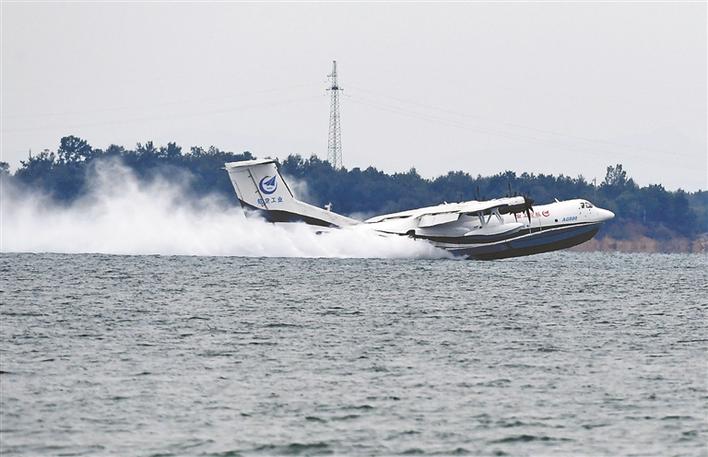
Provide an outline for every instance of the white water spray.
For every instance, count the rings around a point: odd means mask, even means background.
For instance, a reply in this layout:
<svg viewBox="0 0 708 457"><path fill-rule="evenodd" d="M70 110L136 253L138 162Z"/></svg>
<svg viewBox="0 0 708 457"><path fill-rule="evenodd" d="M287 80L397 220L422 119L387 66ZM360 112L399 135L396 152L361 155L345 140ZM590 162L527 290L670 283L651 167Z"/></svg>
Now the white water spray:
<svg viewBox="0 0 708 457"><path fill-rule="evenodd" d="M117 162L106 161L98 164L90 175L87 194L68 206L60 206L45 196L3 184L0 194L0 252L46 252L79 253L191 255L298 257L440 258L449 255L425 242L401 237L382 237L364 227L333 231L319 235L310 227L303 224L271 224L256 218L246 218L241 210L215 197L197 199L189 198L183 186L163 178L141 183L129 169Z"/></svg>

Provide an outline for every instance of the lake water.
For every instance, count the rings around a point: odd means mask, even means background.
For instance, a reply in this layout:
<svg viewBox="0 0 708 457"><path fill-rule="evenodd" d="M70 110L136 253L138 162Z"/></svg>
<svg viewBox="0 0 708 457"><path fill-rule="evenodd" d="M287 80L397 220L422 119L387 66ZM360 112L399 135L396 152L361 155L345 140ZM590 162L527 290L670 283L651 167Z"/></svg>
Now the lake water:
<svg viewBox="0 0 708 457"><path fill-rule="evenodd" d="M3 456L72 455L156 456L353 455L708 455L708 258L704 255L634 255L561 252L503 261L328 259L30 254L0 254L0 357L0 452Z"/></svg>

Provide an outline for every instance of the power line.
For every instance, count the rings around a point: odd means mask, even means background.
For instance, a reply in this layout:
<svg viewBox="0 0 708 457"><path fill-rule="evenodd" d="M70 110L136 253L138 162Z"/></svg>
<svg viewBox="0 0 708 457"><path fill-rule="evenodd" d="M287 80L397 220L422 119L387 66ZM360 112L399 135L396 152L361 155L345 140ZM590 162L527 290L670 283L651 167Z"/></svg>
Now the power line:
<svg viewBox="0 0 708 457"><path fill-rule="evenodd" d="M215 96L176 100L159 103L154 103L139 105L128 105L108 107L102 107L97 109L62 112L57 112L26 114L2 115L6 119L12 119L65 116L94 114L99 113L130 110L136 110L149 108L164 107L214 101L224 101L240 97L251 95L259 95L269 93L290 91L294 89L306 87L312 87L316 83L307 83L305 84L296 84L288 86L279 86L275 88L238 92Z"/></svg>
<svg viewBox="0 0 708 457"><path fill-rule="evenodd" d="M380 93L358 86L350 85L358 91L370 94L377 97L387 98L402 104L406 104L420 107L426 109L448 114L462 118L476 119L483 122L511 127L515 129L522 129L563 138L574 141L592 144L600 144L625 149L632 149L641 153L650 152L673 156L693 157L691 155L678 152L671 152L633 145L606 140L573 135L566 133L519 124L506 121L496 120L475 114L465 113L401 98ZM527 138L525 139L547 142L552 142L552 140L534 137L530 137L524 134L512 133L504 133L499 131L478 129L480 133L488 133L499 136L510 135L518 139ZM407 108L400 108L393 105L388 106L404 110ZM466 128L471 127L466 124ZM350 93L347 97L351 97Z"/></svg>
<svg viewBox="0 0 708 457"><path fill-rule="evenodd" d="M40 131L44 130L73 129L106 125L124 124L128 123L196 117L208 115L217 115L268 107L311 102L322 98L318 95L286 100L277 101L266 103L260 103L245 105L222 109L215 110L184 113L169 115L163 115L124 119L103 121L91 123L85 123L70 125L48 125L30 128L6 129L0 130L4 133L14 133Z"/></svg>

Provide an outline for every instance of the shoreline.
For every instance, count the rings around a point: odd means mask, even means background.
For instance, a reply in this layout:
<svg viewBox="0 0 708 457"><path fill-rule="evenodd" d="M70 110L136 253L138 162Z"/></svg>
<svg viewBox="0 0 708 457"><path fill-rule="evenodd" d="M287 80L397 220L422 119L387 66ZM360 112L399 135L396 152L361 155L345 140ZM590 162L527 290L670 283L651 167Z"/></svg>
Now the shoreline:
<svg viewBox="0 0 708 457"><path fill-rule="evenodd" d="M629 239L618 239L608 236L600 238L594 238L584 243L569 249L570 251L579 252L612 252L635 253L708 253L708 233L693 239L678 237L665 240L660 240L642 236Z"/></svg>

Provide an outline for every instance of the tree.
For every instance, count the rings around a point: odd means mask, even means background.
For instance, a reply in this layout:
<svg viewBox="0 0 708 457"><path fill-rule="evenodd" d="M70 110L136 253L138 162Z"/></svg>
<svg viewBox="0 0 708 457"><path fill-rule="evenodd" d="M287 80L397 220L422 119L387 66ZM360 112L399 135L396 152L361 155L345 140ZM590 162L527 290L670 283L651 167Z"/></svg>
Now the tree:
<svg viewBox="0 0 708 457"><path fill-rule="evenodd" d="M55 165L56 163L56 154L46 149L38 155L34 156L30 153L26 161L20 161L22 166L17 173L22 174L31 175L35 173L40 174L49 174Z"/></svg>
<svg viewBox="0 0 708 457"><path fill-rule="evenodd" d="M136 145L136 153L140 156L154 156L158 155L158 150L153 143L153 141L147 141L144 145L139 142Z"/></svg>
<svg viewBox="0 0 708 457"><path fill-rule="evenodd" d="M105 156L110 157L121 157L125 155L126 151L124 147L119 145L111 144L105 151Z"/></svg>
<svg viewBox="0 0 708 457"><path fill-rule="evenodd" d="M180 146L173 142L169 142L166 148L163 146L159 148L159 156L163 158L170 159L176 159L182 155L182 150Z"/></svg>
<svg viewBox="0 0 708 457"><path fill-rule="evenodd" d="M618 164L615 166L608 166L606 175L603 184L610 187L623 187L627 182L627 172L623 170L622 164Z"/></svg>
<svg viewBox="0 0 708 457"><path fill-rule="evenodd" d="M70 135L65 137L61 138L59 147L57 151L58 159L59 162L69 164L84 161L90 158L92 154L92 148L87 141L72 135Z"/></svg>

